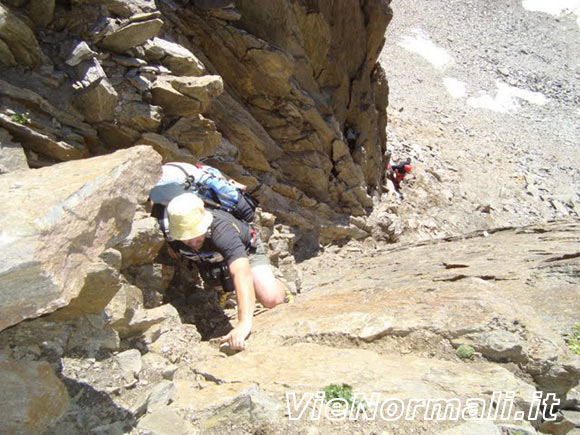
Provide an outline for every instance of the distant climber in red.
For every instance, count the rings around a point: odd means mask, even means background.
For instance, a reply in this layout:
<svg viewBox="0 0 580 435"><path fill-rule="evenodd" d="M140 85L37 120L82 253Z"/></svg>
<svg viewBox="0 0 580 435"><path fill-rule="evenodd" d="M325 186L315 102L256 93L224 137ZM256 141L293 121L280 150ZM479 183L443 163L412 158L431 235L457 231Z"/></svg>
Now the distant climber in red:
<svg viewBox="0 0 580 435"><path fill-rule="evenodd" d="M412 159L408 158L405 162L392 166L389 164L387 164L386 172L387 178L392 181L395 188L395 193L399 196L400 200L404 198L400 191L401 187L401 183L407 174L411 172L412 168L410 164Z"/></svg>

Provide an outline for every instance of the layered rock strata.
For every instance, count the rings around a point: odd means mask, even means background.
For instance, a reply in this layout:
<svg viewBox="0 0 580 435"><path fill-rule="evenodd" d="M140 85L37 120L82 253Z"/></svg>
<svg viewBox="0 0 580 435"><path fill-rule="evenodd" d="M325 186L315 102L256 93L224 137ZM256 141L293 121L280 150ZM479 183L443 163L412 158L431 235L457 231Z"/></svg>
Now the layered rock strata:
<svg viewBox="0 0 580 435"><path fill-rule="evenodd" d="M274 2L239 1L234 3L214 1L198 2L106 1L95 4L84 2L40 2L30 0L9 2L0 9L3 18L0 28L0 125L26 150L29 166L36 167L82 158L140 144L152 145L166 160L193 161L203 158L253 188L262 186L256 194L264 209L274 213L298 235L297 248L314 249L314 241L328 242L367 235L348 222L348 215L366 215L373 206L371 197L382 182L388 88L383 70L377 61L391 13L388 0L369 0L331 5L324 1Z"/></svg>

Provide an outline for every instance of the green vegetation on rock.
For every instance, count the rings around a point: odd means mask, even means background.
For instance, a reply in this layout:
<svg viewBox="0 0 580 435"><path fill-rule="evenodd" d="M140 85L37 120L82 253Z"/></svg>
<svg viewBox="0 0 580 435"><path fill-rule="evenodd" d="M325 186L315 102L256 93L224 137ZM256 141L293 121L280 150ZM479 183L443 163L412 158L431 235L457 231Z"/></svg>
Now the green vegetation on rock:
<svg viewBox="0 0 580 435"><path fill-rule="evenodd" d="M580 355L580 322L574 325L568 339L568 345L572 351L573 352L578 355Z"/></svg>
<svg viewBox="0 0 580 435"><path fill-rule="evenodd" d="M331 384L325 387L323 390L325 394L325 401L329 401L333 399L337 399L338 398L346 400L350 404L348 405L352 404L354 400L352 392L352 387L349 385L344 383L339 385L337 384Z"/></svg>
<svg viewBox="0 0 580 435"><path fill-rule="evenodd" d="M18 114L20 113L16 113L11 115L11 120L16 123L24 125L29 123L30 121L29 116L28 118L28 113Z"/></svg>
<svg viewBox="0 0 580 435"><path fill-rule="evenodd" d="M459 358L464 359L471 359L473 356L475 352L474 348L468 345L462 344L456 350L456 354Z"/></svg>

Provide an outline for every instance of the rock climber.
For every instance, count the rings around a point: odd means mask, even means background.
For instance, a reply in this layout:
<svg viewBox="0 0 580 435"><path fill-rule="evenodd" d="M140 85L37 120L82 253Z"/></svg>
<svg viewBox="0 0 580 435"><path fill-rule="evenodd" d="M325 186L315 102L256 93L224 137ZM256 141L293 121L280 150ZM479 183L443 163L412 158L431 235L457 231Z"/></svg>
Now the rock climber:
<svg viewBox="0 0 580 435"><path fill-rule="evenodd" d="M236 293L238 316L238 325L221 339L222 344L227 344L233 350L242 350L246 339L251 332L253 315L256 299L268 309L284 302L289 293L285 285L275 277L264 247L251 225L220 209L206 209L202 200L195 193L184 193L171 200L167 206L168 235L171 241L179 241L185 250L190 252L186 255L194 261L225 262ZM179 252L183 254L182 249L178 248Z"/></svg>

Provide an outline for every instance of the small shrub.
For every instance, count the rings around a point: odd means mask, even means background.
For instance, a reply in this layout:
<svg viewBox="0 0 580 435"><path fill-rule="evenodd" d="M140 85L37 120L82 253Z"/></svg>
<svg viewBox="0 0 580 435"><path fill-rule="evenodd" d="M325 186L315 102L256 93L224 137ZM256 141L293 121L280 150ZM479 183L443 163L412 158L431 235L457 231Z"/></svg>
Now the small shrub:
<svg viewBox="0 0 580 435"><path fill-rule="evenodd" d="M325 401L329 401L333 399L339 398L344 399L350 404L352 404L354 399L352 393L352 387L344 383L340 385L336 384L331 384L324 388L325 397Z"/></svg>
<svg viewBox="0 0 580 435"><path fill-rule="evenodd" d="M30 121L29 116L28 118L28 113L18 114L20 113L16 113L11 115L11 120L22 125L28 124Z"/></svg>
<svg viewBox="0 0 580 435"><path fill-rule="evenodd" d="M475 352L474 348L468 345L464 344L461 344L456 350L456 354L459 358L464 359L471 359L473 356Z"/></svg>
<svg viewBox="0 0 580 435"><path fill-rule="evenodd" d="M571 333L568 338L568 345L574 354L575 353L576 355L580 355L580 323L576 323L573 327Z"/></svg>
<svg viewBox="0 0 580 435"><path fill-rule="evenodd" d="M325 401L328 402L333 399L344 399L347 404L347 408L366 409L368 408L368 403L365 401L361 401L357 399L353 396L353 391L351 386L343 383L339 385L337 384L331 384L324 388L323 390L325 394ZM337 405L337 403L333 403L333 407Z"/></svg>

